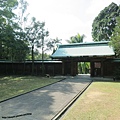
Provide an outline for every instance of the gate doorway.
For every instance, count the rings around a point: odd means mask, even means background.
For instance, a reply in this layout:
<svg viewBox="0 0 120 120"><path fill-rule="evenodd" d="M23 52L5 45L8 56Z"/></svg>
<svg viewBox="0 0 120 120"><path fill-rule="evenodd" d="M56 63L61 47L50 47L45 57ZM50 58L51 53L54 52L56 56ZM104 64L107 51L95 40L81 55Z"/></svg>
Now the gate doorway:
<svg viewBox="0 0 120 120"><path fill-rule="evenodd" d="M90 62L78 62L78 74L90 74Z"/></svg>

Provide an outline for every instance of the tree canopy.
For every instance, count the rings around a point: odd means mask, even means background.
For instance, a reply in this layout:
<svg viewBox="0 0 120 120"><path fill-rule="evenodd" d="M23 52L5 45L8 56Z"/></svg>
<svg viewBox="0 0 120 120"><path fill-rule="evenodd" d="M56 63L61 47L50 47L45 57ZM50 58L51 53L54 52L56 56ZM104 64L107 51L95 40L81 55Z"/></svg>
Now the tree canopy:
<svg viewBox="0 0 120 120"><path fill-rule="evenodd" d="M26 11L28 4L26 0L0 0L0 60L22 61L27 59L32 58L32 60L34 60L34 56L35 49L39 47L40 48L42 49L42 58L45 58L43 57L45 50L50 50L55 47L56 44L61 40L57 39L56 40L54 39L44 40L44 36L45 37L49 35L47 30L44 29L45 25L45 22L43 22L37 21L35 17L32 17L31 23L29 20L28 22L28 15L30 14L26 14ZM30 54L30 52L32 49L32 54ZM39 52L40 54L40 50L39 48ZM35 58L39 58L37 57L35 57ZM31 50L30 48L31 45ZM30 57L31 56L33 57Z"/></svg>
<svg viewBox="0 0 120 120"><path fill-rule="evenodd" d="M116 6L118 5L112 2L109 6L104 8L98 15L94 20L92 26L92 36L94 41L107 41L105 40L109 41L113 31L114 31L114 29L116 25L116 17L120 16L120 6Z"/></svg>
<svg viewBox="0 0 120 120"><path fill-rule="evenodd" d="M71 39L66 41L69 43L79 43L83 42L83 41L85 37L84 33L83 35L80 35L79 33L76 35L69 38Z"/></svg>
<svg viewBox="0 0 120 120"><path fill-rule="evenodd" d="M110 40L111 40L110 43L111 46L113 46L115 52L117 57L120 57L120 17L117 18L117 23L115 28L114 29L113 35L112 36Z"/></svg>
<svg viewBox="0 0 120 120"><path fill-rule="evenodd" d="M34 52L34 45L36 49L38 46L40 47L44 46L42 44L42 39L46 36L48 36L48 31L46 31L44 30L45 22L39 22L38 20L37 22L35 17L33 17L31 23L29 22L27 22L28 17L28 13L26 16L25 10L26 11L28 4L25 0L0 0L0 59L3 60L17 60L21 61L26 59L27 57L29 60L31 54L29 54L30 52L29 46L32 46L33 48L33 54ZM17 10L18 13L16 14L15 10ZM25 24L26 23L28 24ZM28 25L29 24L31 25Z"/></svg>
<svg viewBox="0 0 120 120"><path fill-rule="evenodd" d="M18 60L20 61L25 59L26 57L27 52L28 54L29 49L26 43L25 38L25 34L24 32L18 23L18 19L16 14L12 11L16 9L17 9L19 2L16 0L0 0L0 14L1 12L0 21L0 59L7 60Z"/></svg>
<svg viewBox="0 0 120 120"><path fill-rule="evenodd" d="M52 50L52 54L55 52L58 46L58 44L63 44L61 43L62 39L60 39L57 37L54 39L50 39L46 41L47 49L44 51L51 50Z"/></svg>

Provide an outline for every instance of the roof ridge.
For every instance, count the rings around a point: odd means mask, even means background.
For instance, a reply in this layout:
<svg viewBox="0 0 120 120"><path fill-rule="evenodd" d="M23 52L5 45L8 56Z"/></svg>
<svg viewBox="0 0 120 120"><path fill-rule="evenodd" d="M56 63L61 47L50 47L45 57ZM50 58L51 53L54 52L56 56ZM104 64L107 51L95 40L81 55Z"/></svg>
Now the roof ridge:
<svg viewBox="0 0 120 120"><path fill-rule="evenodd" d="M81 43L77 43L65 44L59 45L59 48L63 48L74 47L78 47L83 46L81 47L86 46L99 46L103 45L103 44L108 46L109 41L104 41L100 42L91 42Z"/></svg>

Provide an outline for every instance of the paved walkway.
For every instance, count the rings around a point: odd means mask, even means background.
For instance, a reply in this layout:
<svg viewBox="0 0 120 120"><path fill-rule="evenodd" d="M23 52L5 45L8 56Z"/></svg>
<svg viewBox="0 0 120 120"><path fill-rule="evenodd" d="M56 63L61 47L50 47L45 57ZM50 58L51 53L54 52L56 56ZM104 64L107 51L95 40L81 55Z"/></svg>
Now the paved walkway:
<svg viewBox="0 0 120 120"><path fill-rule="evenodd" d="M79 75L81 76L71 77L66 77L68 78L62 81L48 86L38 90L25 94L15 98L9 100L4 102L0 103L0 120L39 120L50 120L62 109L77 95L80 91L88 85L91 81L90 77L86 75Z"/></svg>

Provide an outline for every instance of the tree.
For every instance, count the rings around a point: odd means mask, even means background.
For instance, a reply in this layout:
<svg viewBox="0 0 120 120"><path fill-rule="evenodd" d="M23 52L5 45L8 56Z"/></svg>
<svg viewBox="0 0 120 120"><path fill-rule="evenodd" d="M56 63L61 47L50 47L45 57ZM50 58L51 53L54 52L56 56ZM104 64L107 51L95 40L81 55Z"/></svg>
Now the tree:
<svg viewBox="0 0 120 120"><path fill-rule="evenodd" d="M26 25L25 24L27 21L29 13L27 14L25 13L27 9L28 5L27 1L23 0L19 0L18 9L19 13L18 11L18 22L22 29L23 31L25 29Z"/></svg>
<svg viewBox="0 0 120 120"><path fill-rule="evenodd" d="M35 20L37 19L34 17L33 17L31 22L30 26L29 26L25 29L26 31L26 37L31 47L32 59L32 74L34 74L34 51L35 45L37 47L41 47L42 49L42 61L43 59L43 55L44 55L43 51L44 47L44 37L47 37L49 33L49 32L44 29L45 25L45 22L40 22Z"/></svg>
<svg viewBox="0 0 120 120"><path fill-rule="evenodd" d="M4 30L0 33L2 33L1 43L2 41L2 47L1 52L2 50L1 55L1 59L9 60L14 61L12 60L17 60L21 61L25 59L26 57L26 55L29 51L28 47L24 39L25 37L24 38L24 33L18 32L16 32L12 26L8 25L6 25L4 29L1 30Z"/></svg>
<svg viewBox="0 0 120 120"><path fill-rule="evenodd" d="M77 73L84 74L88 74L89 73L90 63L88 62L82 62L78 63L78 70L79 72Z"/></svg>
<svg viewBox="0 0 120 120"><path fill-rule="evenodd" d="M62 39L60 39L57 37L54 39L50 39L46 41L47 49L45 50L52 50L53 51L52 54L56 51L58 43L59 44L61 44Z"/></svg>
<svg viewBox="0 0 120 120"><path fill-rule="evenodd" d="M16 15L13 13L13 10L17 8L18 4L18 1L16 0L0 0L0 9L1 7L0 12L1 16L0 17L4 18L7 22L12 22L12 19L15 18Z"/></svg>
<svg viewBox="0 0 120 120"><path fill-rule="evenodd" d="M116 17L119 16L120 16L120 6L116 6L118 5L112 2L109 6L104 8L98 15L94 20L92 26L92 36L94 41L105 41L103 40L107 41L105 40L109 41L113 31L114 31L114 29L116 25Z"/></svg>
<svg viewBox="0 0 120 120"><path fill-rule="evenodd" d="M84 33L83 35L80 35L79 33L76 35L69 38L71 39L66 41L69 43L78 43L83 42L83 41L85 37Z"/></svg>
<svg viewBox="0 0 120 120"><path fill-rule="evenodd" d="M25 34L22 29L19 25L17 21L17 17L16 16L14 12L13 14L13 10L17 8L18 4L17 0L6 0L2 1L0 0L0 14L1 12L0 21L0 59L10 60L14 61L12 60L17 60L21 61L21 60L25 59L26 55L28 52L28 47L25 40ZM17 53L22 53L20 54Z"/></svg>
<svg viewBox="0 0 120 120"><path fill-rule="evenodd" d="M113 33L110 40L111 40L110 43L111 46L113 47L117 57L120 57L120 17L117 17L117 23L115 29L114 27L114 32Z"/></svg>
<svg viewBox="0 0 120 120"><path fill-rule="evenodd" d="M36 49L34 52L35 61L36 60L42 60L42 55L39 51L39 50ZM49 60L50 59L50 55L49 55L46 53L44 53L44 60Z"/></svg>
<svg viewBox="0 0 120 120"><path fill-rule="evenodd" d="M4 55L3 53L5 49L5 43L10 36L12 39L13 35L14 34L10 34L10 33L6 31L10 31L8 29L10 28L12 31L13 29L11 29L11 25L13 24L13 23L12 19L15 18L15 15L12 10L16 8L18 4L17 0L12 0L14 1L10 0L3 0L5 1L1 0L0 1L0 59L2 59Z"/></svg>

